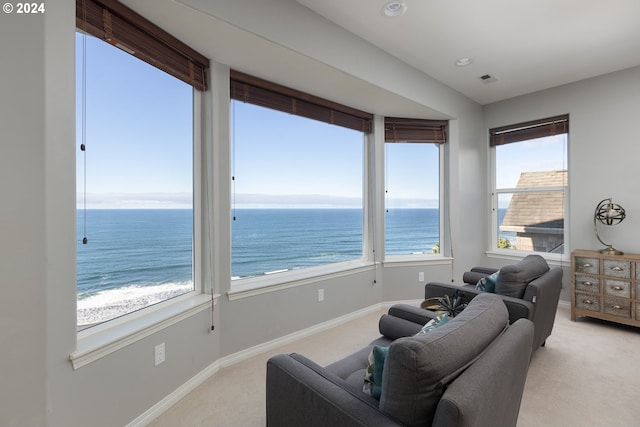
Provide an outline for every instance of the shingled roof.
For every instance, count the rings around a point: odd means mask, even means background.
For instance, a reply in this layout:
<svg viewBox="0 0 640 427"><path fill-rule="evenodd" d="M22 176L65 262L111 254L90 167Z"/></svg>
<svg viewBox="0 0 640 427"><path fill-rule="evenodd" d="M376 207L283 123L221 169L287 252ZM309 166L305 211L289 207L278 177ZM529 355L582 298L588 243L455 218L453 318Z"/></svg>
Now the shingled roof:
<svg viewBox="0 0 640 427"><path fill-rule="evenodd" d="M532 192L514 193L500 227L502 231L550 232L563 229L564 225L563 212L563 191L544 191L540 192ZM567 182L567 170L557 170L555 171L531 172L522 172L516 188L523 188L565 186Z"/></svg>

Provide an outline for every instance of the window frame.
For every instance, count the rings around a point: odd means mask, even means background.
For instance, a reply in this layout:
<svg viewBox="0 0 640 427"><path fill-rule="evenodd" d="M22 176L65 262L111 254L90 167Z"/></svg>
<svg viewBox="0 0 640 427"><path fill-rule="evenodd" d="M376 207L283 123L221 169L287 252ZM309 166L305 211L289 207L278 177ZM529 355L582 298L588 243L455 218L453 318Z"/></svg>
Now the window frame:
<svg viewBox="0 0 640 427"><path fill-rule="evenodd" d="M204 119L207 91L209 60L133 11L115 0L76 0L76 25L79 32L83 31L119 48L158 69L192 86L192 195L192 268L193 290L184 294L104 322L78 332L76 321L73 328L76 334L76 348L69 356L73 369L78 369L205 310L212 310L218 299L213 283L213 272L212 248L205 250L212 243L203 234L211 230L213 187L203 180L209 175L211 166L206 160L211 150L211 141L205 141L205 137L210 134L210 122ZM161 49L145 51L149 45L137 50L122 44L118 34L111 38L85 22L87 5L104 8L103 13L113 13L126 21L128 33L122 34L126 40L133 41L140 35L147 41L155 39L165 46ZM187 58L187 73L169 63L177 54ZM77 291L74 296L77 301Z"/></svg>
<svg viewBox="0 0 640 427"><path fill-rule="evenodd" d="M419 254L386 254L386 218L383 219L383 229L384 229L382 245L384 250L384 258L386 262L403 263L418 262L422 260L434 260L447 257L448 249L448 237L444 235L445 229L445 223L447 220L447 209L443 196L445 193L445 158L446 144L437 144L438 150L439 177L438 196L439 226L439 235L440 253L432 253L428 252ZM386 215L387 200L384 196L383 203L384 214ZM386 161L387 161L385 149L384 164L385 162L385 171L387 171ZM384 188L385 195L387 189Z"/></svg>
<svg viewBox="0 0 640 427"><path fill-rule="evenodd" d="M206 204L206 200L212 198L211 189L202 185L204 174L203 167L204 145L202 129L202 93L193 89L193 217L192 262L194 290L189 292L76 332L76 349L69 357L74 370L78 369L181 321L203 310L211 309L212 304L216 304L220 295L215 295L211 283L206 284L204 278L209 267L204 257L204 233L207 227L202 218L211 216L207 213L210 208Z"/></svg>
<svg viewBox="0 0 640 427"><path fill-rule="evenodd" d="M445 199L446 191L446 164L450 126L450 122L446 120L419 119L396 117L384 117L384 134L382 140L384 145L391 143L434 144L438 145L439 184L438 188L439 234L440 253L404 254L390 255L386 253L386 217L382 222L383 235L382 246L385 262L392 263L398 266L408 266L418 263L422 263L426 260L432 263L449 263L450 243L450 237L444 233L449 223L448 214L448 203ZM385 183L382 192L386 195L386 181L387 161L385 148L383 158L385 174ZM383 196L383 213L387 208L387 198Z"/></svg>
<svg viewBox="0 0 640 427"><path fill-rule="evenodd" d="M363 111L262 79L230 69L230 102L229 107L232 111L232 102L246 102L276 111L297 115L310 120L315 120L361 132L363 137L361 159L363 167L362 186L362 256L356 259L340 262L302 268L273 274L236 279L229 277L230 289L227 293L229 300L232 300L302 285L317 281L343 276L370 269L373 265L371 252L373 248L369 241L373 225L370 220L369 176L371 168L369 164L373 142L373 115ZM230 246L230 265L233 261L233 252ZM234 209L233 202L229 208ZM230 139L229 144L234 144Z"/></svg>
<svg viewBox="0 0 640 427"><path fill-rule="evenodd" d="M490 236L488 240L489 246L486 255L516 260L530 254L540 255L549 261L559 262L566 258L570 247L569 236L569 188L568 169L569 163L568 159L569 145L569 114L557 116L489 129L490 207L491 211L489 229ZM504 194L512 194L532 192L544 192L561 191L563 203L563 245L566 250L562 253L532 251L517 249L504 249L498 247L499 235L499 195ZM533 187L511 187L497 188L497 166L496 151L498 146L537 139L555 135L565 135L565 157L564 162L566 173L565 185L559 186Z"/></svg>

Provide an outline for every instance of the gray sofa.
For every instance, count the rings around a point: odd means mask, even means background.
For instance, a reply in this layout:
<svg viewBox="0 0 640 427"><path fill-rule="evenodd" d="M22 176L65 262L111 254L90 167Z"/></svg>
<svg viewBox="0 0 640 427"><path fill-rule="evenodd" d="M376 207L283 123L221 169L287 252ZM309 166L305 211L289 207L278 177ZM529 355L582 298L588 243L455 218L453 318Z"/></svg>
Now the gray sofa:
<svg viewBox="0 0 640 427"><path fill-rule="evenodd" d="M434 315L426 310L407 306L394 306L380 320L381 337L359 351L326 367L322 367L299 354L282 354L272 357L267 364L266 391L267 427L296 426L447 426L504 427L516 425L523 390L531 354L534 327L528 319L521 319L509 325L508 313L502 299L487 292L473 299L463 312L443 325L422 335L414 335ZM379 402L362 391L368 356L373 345L389 346L382 373L382 389Z"/></svg>
<svg viewBox="0 0 640 427"><path fill-rule="evenodd" d="M534 351L545 344L546 339L551 335L554 323L562 285L563 270L559 267L549 268L543 258L538 255L529 255L517 263L502 267L501 271L508 274L510 287L506 286L504 292L508 295L499 295L503 300L509 312L509 319L511 323L522 317L531 320L534 325L534 334L533 347ZM436 282L430 282L425 285L425 299L450 295L454 295L459 290L467 301L484 292L476 289L477 282L483 278L499 271L495 268L475 267L463 275L464 285L449 284ZM500 286L500 273L495 286Z"/></svg>

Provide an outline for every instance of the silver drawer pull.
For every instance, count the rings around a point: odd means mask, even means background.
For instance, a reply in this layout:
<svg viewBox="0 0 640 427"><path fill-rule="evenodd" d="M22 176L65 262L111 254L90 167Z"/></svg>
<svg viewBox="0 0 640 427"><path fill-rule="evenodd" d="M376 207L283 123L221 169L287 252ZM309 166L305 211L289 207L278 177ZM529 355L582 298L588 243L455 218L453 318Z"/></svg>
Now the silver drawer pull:
<svg viewBox="0 0 640 427"><path fill-rule="evenodd" d="M581 265L584 268L589 268L593 267L592 264L588 263L585 263Z"/></svg>
<svg viewBox="0 0 640 427"><path fill-rule="evenodd" d="M620 291L624 289L623 287L619 286L611 286L612 291L613 290Z"/></svg>
<svg viewBox="0 0 640 427"><path fill-rule="evenodd" d="M584 286L593 286L593 283L588 281L584 281L582 282Z"/></svg>
<svg viewBox="0 0 640 427"><path fill-rule="evenodd" d="M615 266L611 267L611 270L616 271L623 271L623 268L622 268L618 266Z"/></svg>
<svg viewBox="0 0 640 427"><path fill-rule="evenodd" d="M583 299L583 303L584 303L588 305L592 305L593 303L594 302L588 299L584 300Z"/></svg>
<svg viewBox="0 0 640 427"><path fill-rule="evenodd" d="M617 310L621 310L622 308L622 307L618 305L614 305L613 308L613 309Z"/></svg>

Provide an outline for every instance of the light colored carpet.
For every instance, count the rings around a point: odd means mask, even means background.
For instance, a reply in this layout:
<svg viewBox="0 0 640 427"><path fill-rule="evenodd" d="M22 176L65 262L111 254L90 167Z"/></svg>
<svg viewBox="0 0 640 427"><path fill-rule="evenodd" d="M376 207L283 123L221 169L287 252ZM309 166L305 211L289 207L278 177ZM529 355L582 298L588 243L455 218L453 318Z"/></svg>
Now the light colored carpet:
<svg viewBox="0 0 640 427"><path fill-rule="evenodd" d="M554 329L545 346L537 350L533 356L528 375L517 427L539 427L543 426L564 427L588 426L593 427L607 426L628 427L640 426L640 329L589 319L580 319L576 322L571 322L568 308L559 308ZM250 427L265 426L265 376L267 359L277 353L301 353L323 366L357 350L379 336L376 323L384 311L380 311L303 339L221 370L149 425L156 427Z"/></svg>

